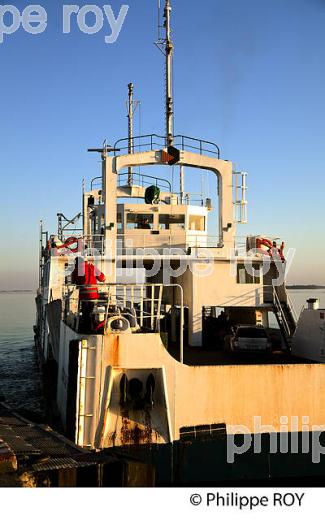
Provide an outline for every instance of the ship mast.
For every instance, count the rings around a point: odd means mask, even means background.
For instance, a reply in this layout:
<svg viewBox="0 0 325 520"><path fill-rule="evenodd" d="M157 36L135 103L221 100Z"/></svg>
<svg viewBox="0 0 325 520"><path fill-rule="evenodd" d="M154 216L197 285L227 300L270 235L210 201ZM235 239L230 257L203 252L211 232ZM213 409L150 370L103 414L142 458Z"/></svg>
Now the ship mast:
<svg viewBox="0 0 325 520"><path fill-rule="evenodd" d="M134 91L134 86L132 82L128 84L128 99L126 104L127 106L128 130L128 153L133 155L134 151L134 142L133 129L134 115L138 107L140 111L141 101L134 101L133 95ZM128 171L128 186L133 186L133 168L129 166Z"/></svg>
<svg viewBox="0 0 325 520"><path fill-rule="evenodd" d="M174 112L173 89L173 60L174 46L171 35L171 13L172 9L171 4L171 0L165 0L164 19L163 27L160 24L160 0L158 0L158 14L159 18L158 29L158 40L156 44L165 56L166 62L165 61L166 71L166 125L166 142L167 146L172 146L174 141ZM160 32L161 27L165 29L165 37L161 37Z"/></svg>
<svg viewBox="0 0 325 520"><path fill-rule="evenodd" d="M166 0L165 13L166 39L166 107L166 130L167 142L168 146L172 146L174 139L174 124L173 101L173 79L172 75L173 53L173 43L171 37L171 29L170 25L171 13L171 5L170 0Z"/></svg>
<svg viewBox="0 0 325 520"><path fill-rule="evenodd" d="M133 144L133 121L134 107L133 94L134 88L133 83L129 83L128 88L128 102L127 106L128 110L128 152L130 154L132 154L134 149ZM133 171L131 165L128 169L128 185L132 187L133 181Z"/></svg>

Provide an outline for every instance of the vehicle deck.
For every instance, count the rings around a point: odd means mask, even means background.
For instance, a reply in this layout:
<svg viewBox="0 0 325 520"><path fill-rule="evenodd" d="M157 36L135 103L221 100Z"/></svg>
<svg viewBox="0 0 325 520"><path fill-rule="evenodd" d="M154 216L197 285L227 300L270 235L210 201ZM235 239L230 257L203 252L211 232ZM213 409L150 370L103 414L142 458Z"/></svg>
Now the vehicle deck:
<svg viewBox="0 0 325 520"><path fill-rule="evenodd" d="M316 364L316 362L292 356L289 352L274 351L271 353L237 353L208 349L201 347L184 347L184 364L191 366L206 366L239 365L276 365L299 364ZM170 354L179 361L180 360L179 347L174 346L168 349Z"/></svg>

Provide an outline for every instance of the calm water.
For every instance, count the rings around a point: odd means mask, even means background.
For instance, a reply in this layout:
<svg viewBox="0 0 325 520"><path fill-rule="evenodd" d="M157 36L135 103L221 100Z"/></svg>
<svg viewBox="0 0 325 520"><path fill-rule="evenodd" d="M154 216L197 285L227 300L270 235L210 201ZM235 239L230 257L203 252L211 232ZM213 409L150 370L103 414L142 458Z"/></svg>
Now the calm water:
<svg viewBox="0 0 325 520"><path fill-rule="evenodd" d="M40 377L33 337L33 326L35 322L35 306L34 301L35 295L31 293L0 293L0 395L5 398L6 403L20 410L28 410L38 413L42 412Z"/></svg>
<svg viewBox="0 0 325 520"><path fill-rule="evenodd" d="M17 409L28 410L39 413L42 411L41 386L36 354L33 341L33 326L35 322L34 293L0 293L0 395L4 397L6 402ZM325 290L295 290L290 292L293 301L298 315L306 301L309 297L320 298L321 306L325 308Z"/></svg>
<svg viewBox="0 0 325 520"><path fill-rule="evenodd" d="M303 307L306 303L307 299L312 298L317 298L320 300L320 304L321 308L325 309L325 289L313 290L303 290L290 290L289 292L297 313L298 317Z"/></svg>

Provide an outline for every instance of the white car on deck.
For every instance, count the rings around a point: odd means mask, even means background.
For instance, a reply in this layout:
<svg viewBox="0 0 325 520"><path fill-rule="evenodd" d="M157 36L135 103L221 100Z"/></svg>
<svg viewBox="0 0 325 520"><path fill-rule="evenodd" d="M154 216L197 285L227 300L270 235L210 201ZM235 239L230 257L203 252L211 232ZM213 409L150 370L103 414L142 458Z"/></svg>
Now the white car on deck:
<svg viewBox="0 0 325 520"><path fill-rule="evenodd" d="M257 325L241 325L236 328L233 335L229 339L229 347L232 352L271 352L272 348L272 344L268 336L264 327Z"/></svg>

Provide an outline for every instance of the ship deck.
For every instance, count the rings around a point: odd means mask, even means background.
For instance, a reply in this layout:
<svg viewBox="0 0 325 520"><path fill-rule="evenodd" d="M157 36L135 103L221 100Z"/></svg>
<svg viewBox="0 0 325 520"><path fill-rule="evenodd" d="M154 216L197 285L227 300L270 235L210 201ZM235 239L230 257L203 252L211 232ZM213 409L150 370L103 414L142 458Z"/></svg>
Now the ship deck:
<svg viewBox="0 0 325 520"><path fill-rule="evenodd" d="M207 349L203 347L184 347L184 364L191 366L214 366L237 365L276 365L299 364L315 364L315 362L308 360L292 356L289 352L279 351L274 351L271 353L250 353L246 352L242 353L236 353L217 350ZM170 354L177 360L180 361L179 347L173 346L168 349Z"/></svg>
<svg viewBox="0 0 325 520"><path fill-rule="evenodd" d="M269 328L268 333L272 339L273 347L272 352L235 352L217 349L212 345L208 347L196 347L184 346L184 364L191 366L211 366L234 365L270 365L315 364L316 362L293 356L289 351L281 349L281 337L279 329ZM169 353L177 360L180 361L179 345L174 344L168 348Z"/></svg>

